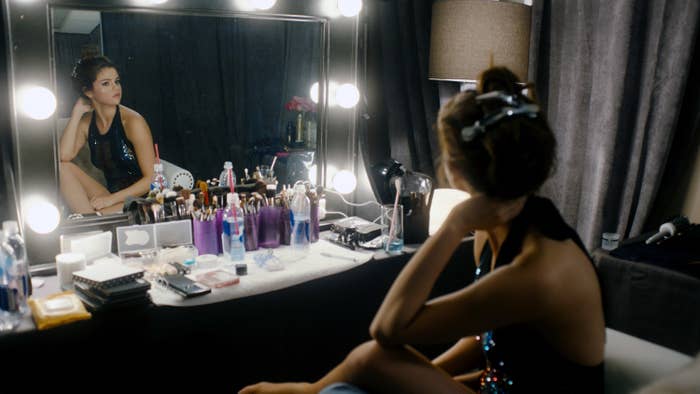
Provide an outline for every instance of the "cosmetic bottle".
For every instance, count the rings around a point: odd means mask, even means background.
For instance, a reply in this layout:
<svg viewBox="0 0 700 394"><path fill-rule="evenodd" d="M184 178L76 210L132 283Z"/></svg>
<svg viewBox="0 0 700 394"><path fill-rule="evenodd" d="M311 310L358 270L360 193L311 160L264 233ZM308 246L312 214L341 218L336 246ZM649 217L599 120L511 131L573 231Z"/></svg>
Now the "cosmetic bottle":
<svg viewBox="0 0 700 394"><path fill-rule="evenodd" d="M3 226L3 231L0 237L0 267L2 271L0 278L0 331L13 330L21 323L23 317L29 310L27 301L32 292L31 285L31 279L26 258L26 248L19 231L18 223L14 221L4 221Z"/></svg>
<svg viewBox="0 0 700 394"><path fill-rule="evenodd" d="M163 172L163 163L154 163L154 172L152 180L150 187L151 190L156 190L161 191L168 188L168 184Z"/></svg>
<svg viewBox="0 0 700 394"><path fill-rule="evenodd" d="M291 216L292 226L291 243L293 254L297 259L302 258L309 253L310 245L310 203L309 199L306 195L306 189L304 185L298 185L294 188L295 192L291 202L292 215Z"/></svg>
<svg viewBox="0 0 700 394"><path fill-rule="evenodd" d="M227 218L228 223L230 244L229 245L229 256L231 261L240 262L245 259L244 219L244 215L243 211L240 207L240 201L237 193L232 193L233 197L231 208L232 215Z"/></svg>

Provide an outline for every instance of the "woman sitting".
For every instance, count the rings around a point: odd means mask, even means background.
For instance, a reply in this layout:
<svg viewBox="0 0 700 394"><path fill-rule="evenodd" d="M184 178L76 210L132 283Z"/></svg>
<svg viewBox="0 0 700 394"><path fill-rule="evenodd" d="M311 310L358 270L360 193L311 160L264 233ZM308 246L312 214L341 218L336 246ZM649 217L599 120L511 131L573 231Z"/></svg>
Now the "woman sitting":
<svg viewBox="0 0 700 394"><path fill-rule="evenodd" d="M505 68L492 68L483 73L478 90L459 93L441 109L438 118L438 129L445 174L451 186L468 192L472 197L458 205L435 235L429 238L408 263L393 284L369 328L373 340L355 348L341 364L315 383L261 383L244 388L240 393L315 393L335 382L347 382L371 393L509 393L513 392L594 393L603 391L603 363L605 332L600 287L593 265L576 232L568 226L550 201L533 195L551 173L555 152L554 136L538 106L522 94L515 75ZM428 295L462 239L474 232L475 282L459 291L431 300ZM458 341L450 350L431 361L407 344L444 343Z"/></svg>
<svg viewBox="0 0 700 394"><path fill-rule="evenodd" d="M60 188L63 196L72 211L76 213L105 213L120 212L125 199L130 196L143 196L149 189L155 157L151 132L145 119L135 111L120 104L122 93L121 81L116 67L107 57L99 56L82 59L76 64L73 74L74 85L81 95L74 105L70 119L60 139ZM92 163L104 173L107 183L107 188L88 175L80 168L71 162L87 141Z"/></svg>

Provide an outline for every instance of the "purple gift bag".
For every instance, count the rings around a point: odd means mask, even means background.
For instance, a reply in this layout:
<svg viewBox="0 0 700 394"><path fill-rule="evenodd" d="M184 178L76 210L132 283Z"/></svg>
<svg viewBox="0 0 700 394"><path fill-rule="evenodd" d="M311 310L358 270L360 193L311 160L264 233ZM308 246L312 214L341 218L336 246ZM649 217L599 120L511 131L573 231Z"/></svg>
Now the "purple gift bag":
<svg viewBox="0 0 700 394"><path fill-rule="evenodd" d="M258 242L258 246L265 248L276 248L280 246L280 220L281 216L279 207L265 206L260 209L259 215Z"/></svg>
<svg viewBox="0 0 700 394"><path fill-rule="evenodd" d="M212 220L202 221L193 219L193 231L194 243L198 250L200 255L205 254L211 254L218 255L218 245L217 240L221 238L217 236L216 221Z"/></svg>

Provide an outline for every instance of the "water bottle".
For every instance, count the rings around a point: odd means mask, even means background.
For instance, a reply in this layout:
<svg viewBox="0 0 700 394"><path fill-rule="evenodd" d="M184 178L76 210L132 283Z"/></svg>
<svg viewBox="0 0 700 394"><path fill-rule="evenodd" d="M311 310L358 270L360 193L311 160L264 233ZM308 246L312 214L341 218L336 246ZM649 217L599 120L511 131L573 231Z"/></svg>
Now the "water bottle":
<svg viewBox="0 0 700 394"><path fill-rule="evenodd" d="M295 192L291 202L291 220L292 224L291 245L295 257L301 258L308 254L310 246L310 203L309 199L306 195L306 189L304 185L298 185L294 188Z"/></svg>
<svg viewBox="0 0 700 394"><path fill-rule="evenodd" d="M243 211L240 207L240 202L237 193L233 193L233 204L231 207L231 213L233 214L226 219L228 223L230 240L229 255L231 261L243 261L245 257L244 219Z"/></svg>
<svg viewBox="0 0 700 394"><path fill-rule="evenodd" d="M231 235L230 226L231 222L228 221L228 218L233 216L232 208L234 207L234 193L227 193L226 198L226 206L223 212L222 217L222 230L221 239L222 251L224 255L228 255L230 246L230 233Z"/></svg>
<svg viewBox="0 0 700 394"><path fill-rule="evenodd" d="M31 281L26 256L26 250L23 239L19 234L17 221L5 221L3 225L3 232L0 243L0 266L2 270L0 277L0 307L2 316L0 318L0 331L11 330L19 326L23 317L29 310L27 301L31 293Z"/></svg>
<svg viewBox="0 0 700 394"><path fill-rule="evenodd" d="M232 161L226 161L224 164L223 169L219 177L219 186L230 186L229 179L229 175L233 185L237 184L236 183L236 179L235 174L233 171Z"/></svg>
<svg viewBox="0 0 700 394"><path fill-rule="evenodd" d="M14 294L10 285L11 279L8 271L6 268L6 261L9 257L4 248L2 247L4 243L4 234L0 231L0 332L10 331L15 329L19 324L19 319L17 318L15 298Z"/></svg>
<svg viewBox="0 0 700 394"><path fill-rule="evenodd" d="M151 190L156 190L161 191L168 188L168 184L163 172L163 163L154 163L154 172L152 180L150 187Z"/></svg>

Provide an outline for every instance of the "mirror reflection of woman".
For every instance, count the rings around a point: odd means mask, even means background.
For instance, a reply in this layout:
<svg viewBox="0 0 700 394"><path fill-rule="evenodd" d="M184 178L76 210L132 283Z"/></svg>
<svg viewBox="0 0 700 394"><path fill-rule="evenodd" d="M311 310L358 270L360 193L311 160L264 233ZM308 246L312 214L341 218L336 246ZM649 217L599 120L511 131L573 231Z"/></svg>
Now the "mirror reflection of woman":
<svg viewBox="0 0 700 394"><path fill-rule="evenodd" d="M72 77L74 85L81 95L73 107L70 119L60 139L59 147L60 161L60 187L63 198L74 213L108 213L121 212L124 200L130 196L141 196L148 192L155 158L151 131L145 119L137 112L120 104L122 95L122 88L117 68L109 59L103 56L83 58L76 64ZM91 162L104 173L107 185L103 185L72 162L85 143L89 145Z"/></svg>

